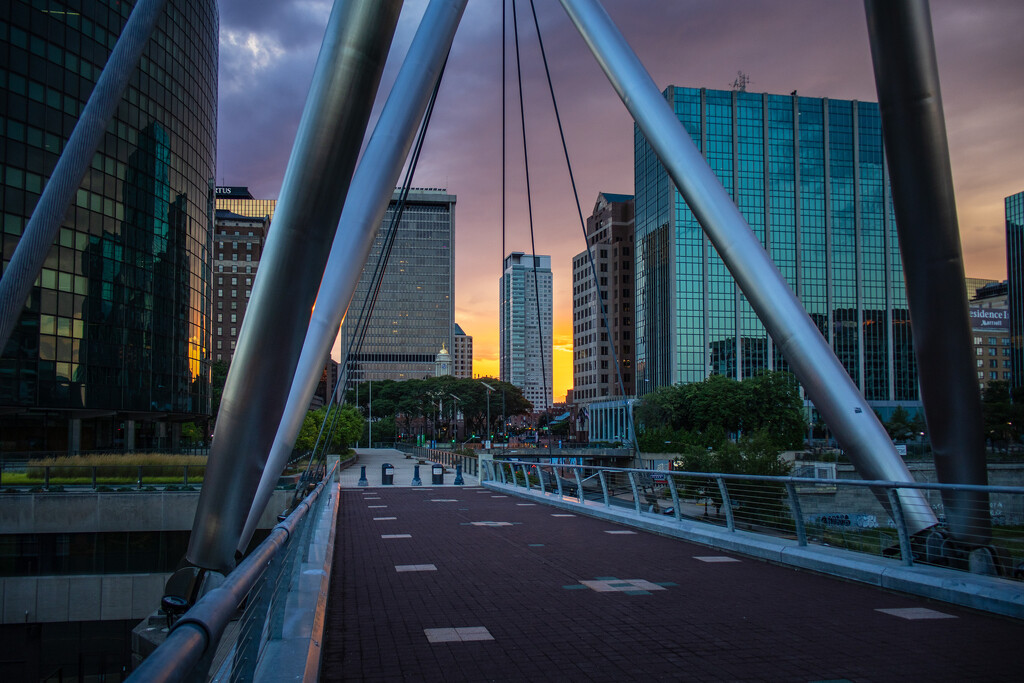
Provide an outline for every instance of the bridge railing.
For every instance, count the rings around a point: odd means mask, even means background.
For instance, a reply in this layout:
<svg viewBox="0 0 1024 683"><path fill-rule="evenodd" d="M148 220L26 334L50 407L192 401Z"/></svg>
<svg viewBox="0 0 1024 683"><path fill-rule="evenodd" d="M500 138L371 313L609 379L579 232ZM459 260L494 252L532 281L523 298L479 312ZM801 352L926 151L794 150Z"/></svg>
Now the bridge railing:
<svg viewBox="0 0 1024 683"><path fill-rule="evenodd" d="M128 680L138 682L159 680L168 682L208 680L211 676L220 681L251 681L258 678L257 667L271 642L282 640L285 629L285 605L289 591L298 584L301 563L309 558L312 535L329 497L325 491L336 470L336 464L282 522L275 526L268 537L229 574L221 585L203 596L173 623L165 641L137 667ZM228 624L237 617L241 607L241 615L225 637Z"/></svg>
<svg viewBox="0 0 1024 683"><path fill-rule="evenodd" d="M472 476L479 476L480 466L479 458L475 455L468 455L443 449L424 448L396 442L393 447L412 457L422 460L448 466L453 468L457 465L461 465L464 474Z"/></svg>
<svg viewBox="0 0 1024 683"><path fill-rule="evenodd" d="M944 519L942 491L983 491L989 494L989 507L973 513L991 521L993 533L987 553L992 570L1006 577L1024 579L1024 487L964 485L764 476L622 468L570 464L496 460L484 462L481 480L492 480L569 502L627 509L639 516L715 525L731 532L743 530L792 539L802 546L813 544L899 558L908 566L918 561L967 570L979 559L941 534L909 534L898 492L903 489L919 489L940 521ZM889 510L879 501L887 500Z"/></svg>

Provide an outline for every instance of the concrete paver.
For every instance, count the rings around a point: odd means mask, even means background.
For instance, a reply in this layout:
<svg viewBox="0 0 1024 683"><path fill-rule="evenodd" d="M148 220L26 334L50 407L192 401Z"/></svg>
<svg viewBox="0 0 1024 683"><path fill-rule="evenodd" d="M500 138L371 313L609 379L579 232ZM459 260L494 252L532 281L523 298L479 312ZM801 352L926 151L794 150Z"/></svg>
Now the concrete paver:
<svg viewBox="0 0 1024 683"><path fill-rule="evenodd" d="M467 486L447 488L440 497L432 488L380 487L374 492L393 519L383 520L360 489L342 489L321 672L321 680L433 681L624 681L637 680L903 681L1020 680L1023 623L779 566L642 531L628 534L607 532L632 530L585 516L554 519L548 505L523 506L516 497L493 498L467 481ZM397 571L398 567L429 566L433 571ZM408 533L401 541L381 537Z"/></svg>

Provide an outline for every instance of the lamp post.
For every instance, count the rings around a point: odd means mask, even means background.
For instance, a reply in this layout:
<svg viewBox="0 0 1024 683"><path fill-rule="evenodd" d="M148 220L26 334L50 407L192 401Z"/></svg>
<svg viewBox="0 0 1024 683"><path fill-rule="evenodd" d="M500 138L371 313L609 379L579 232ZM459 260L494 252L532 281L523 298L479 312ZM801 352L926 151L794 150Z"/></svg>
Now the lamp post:
<svg viewBox="0 0 1024 683"><path fill-rule="evenodd" d="M449 396L451 396L456 403L453 406L453 418L454 426L453 445L458 439L458 403L462 403L464 401L452 393L449 392Z"/></svg>
<svg viewBox="0 0 1024 683"><path fill-rule="evenodd" d="M491 426L490 419L490 396L492 392L497 391L492 387L483 381L479 382L483 385L488 392L487 395L487 422L486 431L487 437L486 439L489 443L491 439L490 430Z"/></svg>

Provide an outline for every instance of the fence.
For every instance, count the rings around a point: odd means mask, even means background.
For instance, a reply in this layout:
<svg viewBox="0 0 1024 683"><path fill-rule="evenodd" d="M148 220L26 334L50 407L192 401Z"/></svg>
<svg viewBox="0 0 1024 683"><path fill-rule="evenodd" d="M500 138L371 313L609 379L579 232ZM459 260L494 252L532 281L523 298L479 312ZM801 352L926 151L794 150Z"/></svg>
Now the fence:
<svg viewBox="0 0 1024 683"><path fill-rule="evenodd" d="M285 604L289 591L298 583L301 563L309 558L311 536L329 496L323 495L325 487L334 474L336 465L330 469L315 488L225 580L222 584L202 597L174 623L166 639L127 679L138 683L155 680L171 682L205 680L212 661L223 661L215 675L221 681L253 681L258 663L271 642L282 639L285 626ZM244 603L244 610L231 638L222 638L228 623Z"/></svg>
<svg viewBox="0 0 1024 683"><path fill-rule="evenodd" d="M586 505L627 508L639 515L653 515L719 526L732 531L740 529L794 539L802 546L814 544L901 558L906 565L921 561L966 570L979 559L946 538L929 535L909 535L898 491L905 489L919 489L938 518L943 520L942 492L975 491L988 493L989 508L972 511L976 519L992 522L992 540L988 548L990 569L1005 577L1024 578L1024 486L982 486L761 476L651 470L497 460L485 464L484 478ZM841 497L842 506L824 512L814 499L854 488L870 489L874 495ZM816 510L805 514L804 508Z"/></svg>
<svg viewBox="0 0 1024 683"><path fill-rule="evenodd" d="M394 447L410 456L421 460L433 462L454 468L457 465L461 465L463 473L470 476L479 476L479 458L475 455L467 455L445 450L417 447L400 443L396 443Z"/></svg>

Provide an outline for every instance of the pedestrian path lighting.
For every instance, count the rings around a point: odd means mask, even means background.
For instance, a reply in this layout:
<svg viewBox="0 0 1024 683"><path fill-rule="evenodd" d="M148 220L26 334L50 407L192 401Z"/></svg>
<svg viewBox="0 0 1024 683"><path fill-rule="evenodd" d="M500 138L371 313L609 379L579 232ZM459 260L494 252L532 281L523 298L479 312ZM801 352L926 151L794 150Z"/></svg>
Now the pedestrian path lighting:
<svg viewBox="0 0 1024 683"><path fill-rule="evenodd" d="M487 391L487 425L486 434L487 448L490 448L491 434L490 411L490 394L497 390L485 382L481 381L480 383L484 386Z"/></svg>

